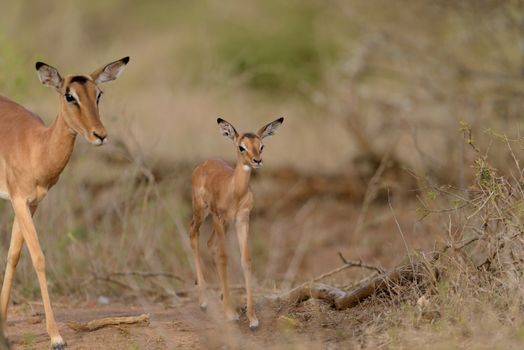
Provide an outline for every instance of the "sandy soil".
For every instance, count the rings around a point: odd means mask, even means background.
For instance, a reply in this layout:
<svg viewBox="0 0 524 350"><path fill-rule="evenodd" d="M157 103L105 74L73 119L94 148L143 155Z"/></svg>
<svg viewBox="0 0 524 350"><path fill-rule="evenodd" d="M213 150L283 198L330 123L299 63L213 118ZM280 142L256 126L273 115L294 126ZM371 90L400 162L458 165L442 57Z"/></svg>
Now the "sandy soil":
<svg viewBox="0 0 524 350"><path fill-rule="evenodd" d="M298 348L321 347L326 344L331 344L330 348L342 348L344 343L351 340L351 332L347 331L354 326L357 319L347 323L338 322L359 311L354 309L342 312L332 310L322 302L312 300L296 307L270 302L259 296L257 308L261 326L257 331L253 332L248 329L246 316L242 311L239 323L223 322L217 296L215 305L211 305L207 311L200 310L196 301L191 299L179 300L171 305L146 303L129 305L119 302L101 306L95 303L69 304L55 304L55 313L62 335L67 342L69 349L174 349L287 348L291 345ZM8 338L14 349L49 349L49 341L45 328L43 309L40 305L23 304L15 306L10 310L7 325ZM149 324L111 326L94 331L75 331L68 326L69 321L86 322L99 318L120 316L139 315L144 313L151 315Z"/></svg>

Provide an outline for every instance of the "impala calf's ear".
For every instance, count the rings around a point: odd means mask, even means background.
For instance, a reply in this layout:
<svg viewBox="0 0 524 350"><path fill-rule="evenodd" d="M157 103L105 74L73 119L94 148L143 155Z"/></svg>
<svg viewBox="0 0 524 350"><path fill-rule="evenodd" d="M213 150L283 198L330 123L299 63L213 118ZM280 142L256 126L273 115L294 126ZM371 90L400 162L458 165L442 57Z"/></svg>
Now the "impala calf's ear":
<svg viewBox="0 0 524 350"><path fill-rule="evenodd" d="M59 73L57 69L53 67L42 62L37 62L35 65L38 75L39 79L42 84L52 87L58 90L61 88L62 82L63 80Z"/></svg>
<svg viewBox="0 0 524 350"><path fill-rule="evenodd" d="M125 57L121 59L110 63L103 67L98 69L92 73L91 72L91 77L96 84L104 83L110 81L117 79L126 66L130 59L129 57Z"/></svg>
<svg viewBox="0 0 524 350"><path fill-rule="evenodd" d="M275 134L277 129L279 128L282 123L283 123L284 119L283 117L280 118L262 127L257 133L258 136L262 139L268 136L271 136Z"/></svg>
<svg viewBox="0 0 524 350"><path fill-rule="evenodd" d="M231 140L235 140L238 136L238 134L233 125L226 121L221 118L218 118L217 121L223 136L225 136L231 139Z"/></svg>

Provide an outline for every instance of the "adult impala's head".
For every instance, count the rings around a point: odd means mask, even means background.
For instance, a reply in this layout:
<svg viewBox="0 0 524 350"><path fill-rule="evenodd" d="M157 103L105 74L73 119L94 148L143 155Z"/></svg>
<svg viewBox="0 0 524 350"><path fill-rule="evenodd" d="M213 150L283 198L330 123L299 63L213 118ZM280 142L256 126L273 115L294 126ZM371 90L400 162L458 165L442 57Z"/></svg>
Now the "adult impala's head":
<svg viewBox="0 0 524 350"><path fill-rule="evenodd" d="M220 118L216 119L223 135L233 140L237 149L237 153L240 161L246 166L253 168L259 168L262 164L262 160L261 155L264 148L262 141L265 137L273 135L281 124L282 124L285 118L282 117L260 128L257 133L248 132L240 134L235 129L232 124Z"/></svg>
<svg viewBox="0 0 524 350"><path fill-rule="evenodd" d="M84 75L68 75L62 78L57 69L42 62L37 62L36 67L40 81L45 85L53 87L60 95L60 113L67 125L73 132L83 135L87 141L94 145L99 146L107 142L107 133L105 128L101 121L98 105L102 92L98 85L113 80L119 76L129 61L129 56L108 64L90 74Z"/></svg>

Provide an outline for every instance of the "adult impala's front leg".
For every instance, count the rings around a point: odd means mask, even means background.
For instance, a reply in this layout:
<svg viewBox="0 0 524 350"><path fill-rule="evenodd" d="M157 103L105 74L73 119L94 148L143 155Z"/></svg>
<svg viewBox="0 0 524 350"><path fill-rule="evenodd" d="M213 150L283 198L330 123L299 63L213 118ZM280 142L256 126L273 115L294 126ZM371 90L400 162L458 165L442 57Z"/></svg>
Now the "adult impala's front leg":
<svg viewBox="0 0 524 350"><path fill-rule="evenodd" d="M17 223L28 248L34 268L38 278L45 311L47 331L51 339L51 343L53 350L60 350L65 349L65 343L59 333L50 301L45 272L45 258L41 249L28 204L25 198L14 198L12 202L14 209Z"/></svg>
<svg viewBox="0 0 524 350"><path fill-rule="evenodd" d="M243 269L245 281L247 305L247 311L246 311L249 322L249 326L251 330L255 330L258 326L259 322L255 312L253 304L252 281L251 259L248 242L249 230L249 211L245 211L238 214L236 221L236 228L237 236L241 253L241 264Z"/></svg>

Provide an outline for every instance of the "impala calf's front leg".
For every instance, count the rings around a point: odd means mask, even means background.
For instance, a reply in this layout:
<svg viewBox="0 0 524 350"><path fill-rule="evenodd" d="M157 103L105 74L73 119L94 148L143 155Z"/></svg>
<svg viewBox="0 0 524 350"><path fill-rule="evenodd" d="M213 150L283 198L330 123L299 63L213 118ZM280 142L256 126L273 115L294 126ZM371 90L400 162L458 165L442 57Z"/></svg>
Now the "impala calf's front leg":
<svg viewBox="0 0 524 350"><path fill-rule="evenodd" d="M224 221L219 216L215 215L213 217L214 239L213 254L219 277L222 296L222 302L227 320L232 321L237 321L239 318L238 314L232 306L230 296L227 273L227 257L225 245L225 232Z"/></svg>
<svg viewBox="0 0 524 350"><path fill-rule="evenodd" d="M243 269L245 282L247 306L246 311L250 329L254 330L258 327L259 323L257 316L256 316L253 304L252 281L252 276L251 259L248 242L249 237L249 211L245 211L239 215L236 220L236 231L241 254L241 264Z"/></svg>

